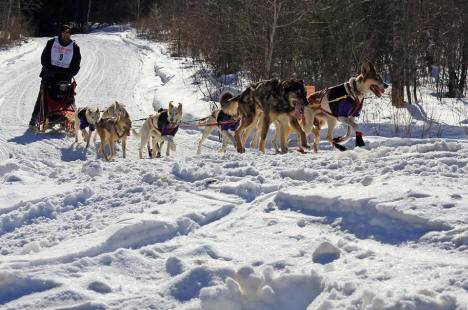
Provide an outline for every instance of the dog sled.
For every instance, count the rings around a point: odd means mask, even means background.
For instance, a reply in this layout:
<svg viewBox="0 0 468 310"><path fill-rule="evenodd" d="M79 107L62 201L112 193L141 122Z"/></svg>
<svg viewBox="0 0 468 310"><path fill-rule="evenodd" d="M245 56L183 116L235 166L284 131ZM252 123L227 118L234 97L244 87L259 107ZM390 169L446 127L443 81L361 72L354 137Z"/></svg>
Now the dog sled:
<svg viewBox="0 0 468 310"><path fill-rule="evenodd" d="M40 115L35 124L37 132L44 133L48 130L62 130L68 133L73 133L74 129L74 122L70 120L67 116L71 115L75 112L74 103L74 99L76 84L75 80L71 83L64 81L60 81L59 83L53 84L43 82L41 85L40 94Z"/></svg>

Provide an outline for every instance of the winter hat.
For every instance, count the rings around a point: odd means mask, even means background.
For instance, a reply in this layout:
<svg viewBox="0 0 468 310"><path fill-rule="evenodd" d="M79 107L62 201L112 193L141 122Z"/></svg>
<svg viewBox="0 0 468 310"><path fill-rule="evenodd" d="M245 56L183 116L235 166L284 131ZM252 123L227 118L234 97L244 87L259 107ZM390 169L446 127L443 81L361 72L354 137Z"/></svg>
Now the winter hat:
<svg viewBox="0 0 468 310"><path fill-rule="evenodd" d="M65 24L64 24L62 25L61 25L59 29L59 33L61 33L67 30L69 30L71 33L71 27L69 25Z"/></svg>

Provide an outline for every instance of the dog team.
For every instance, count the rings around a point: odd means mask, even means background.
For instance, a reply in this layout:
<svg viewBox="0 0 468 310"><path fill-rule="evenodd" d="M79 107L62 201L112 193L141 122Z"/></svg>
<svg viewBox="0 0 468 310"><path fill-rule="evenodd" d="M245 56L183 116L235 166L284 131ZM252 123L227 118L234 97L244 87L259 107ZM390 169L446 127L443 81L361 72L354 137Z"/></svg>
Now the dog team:
<svg viewBox="0 0 468 310"><path fill-rule="evenodd" d="M365 94L372 92L380 98L388 86L377 72L372 63L363 63L359 75L342 84L319 91L307 95L303 81L295 79L284 80L272 79L251 84L243 91L235 96L229 92L223 93L220 98L220 109L213 111L211 115L199 121L197 127L203 128L202 137L198 143L197 154L201 154L201 146L215 128L222 134L223 142L220 152L225 152L230 141L236 147L238 152L245 152L245 144L251 132L255 130L250 147L256 147L260 135L259 150L265 152L266 138L271 122L275 127L275 134L271 142L276 151L284 153L288 152L287 139L291 133L296 133L299 139L299 151L304 153L304 148L309 148L308 142L313 135L313 148L316 153L320 138L320 131L326 124L328 128L326 140L342 152L347 149L339 143L349 139L353 129L356 137L356 146L365 146L363 138L355 119L361 112ZM139 157L143 159L143 149L146 144L150 157L160 157L163 144L167 143L166 156L176 149L174 138L182 119L183 112L181 102L175 107L171 101L168 108L148 117L138 133L132 127L130 117L123 104L115 102L100 116L99 109L84 107L80 108L68 118L75 124L75 141L78 142L79 130L88 148L94 129L102 142L99 151L109 161L114 155L114 142L119 141L122 145L123 157L126 158L126 140L131 132L140 139ZM343 137L332 137L337 121L347 125L347 134ZM105 144L109 144L110 157L105 150ZM280 149L276 146L279 140Z"/></svg>

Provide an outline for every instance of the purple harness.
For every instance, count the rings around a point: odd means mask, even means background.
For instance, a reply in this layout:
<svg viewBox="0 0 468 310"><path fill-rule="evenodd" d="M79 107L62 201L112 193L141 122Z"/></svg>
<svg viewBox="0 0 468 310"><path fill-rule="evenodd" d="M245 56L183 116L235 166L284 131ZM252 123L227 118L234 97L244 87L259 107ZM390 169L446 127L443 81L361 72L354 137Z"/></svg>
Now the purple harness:
<svg viewBox="0 0 468 310"><path fill-rule="evenodd" d="M355 117L359 116L363 106L362 101L356 110L355 109L358 104L354 98L348 95L346 91L345 84L341 84L330 89L329 91L328 100L331 101L341 97L346 96L347 97L337 101L332 102L329 104L332 114L336 117L345 117L347 118L351 116Z"/></svg>
<svg viewBox="0 0 468 310"><path fill-rule="evenodd" d="M238 128L240 123L240 119L234 123L220 124L221 130L227 131L228 130L234 131ZM233 117L227 114L226 114L221 110L218 115L217 120L218 123L223 122L228 122L233 121Z"/></svg>
<svg viewBox="0 0 468 310"><path fill-rule="evenodd" d="M349 116L357 117L359 116L362 109L362 103L359 107L358 110L353 113L355 114L352 114L354 109L356 105L356 102L349 97L345 98L347 99L343 99L337 102L338 106L338 111L337 116L340 117L340 116L348 118Z"/></svg>
<svg viewBox="0 0 468 310"><path fill-rule="evenodd" d="M161 132L162 136L168 136L166 135L175 136L178 130L179 126L173 127L174 128L169 127L168 114L166 110L165 110L160 113L160 114L158 118L158 130Z"/></svg>
<svg viewBox="0 0 468 310"><path fill-rule="evenodd" d="M91 132L95 130L95 129L94 125L91 124L87 121L86 116L86 110L82 109L78 114L78 118L80 119L80 129L83 130L88 127Z"/></svg>

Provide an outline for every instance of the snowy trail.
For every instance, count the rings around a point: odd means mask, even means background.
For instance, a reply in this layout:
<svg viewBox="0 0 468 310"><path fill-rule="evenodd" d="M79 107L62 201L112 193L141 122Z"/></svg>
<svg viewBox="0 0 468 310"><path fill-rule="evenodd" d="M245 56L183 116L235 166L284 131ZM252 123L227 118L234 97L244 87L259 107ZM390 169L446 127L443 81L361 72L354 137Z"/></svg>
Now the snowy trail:
<svg viewBox="0 0 468 310"><path fill-rule="evenodd" d="M0 300L0 308L25 309L57 308L76 309L378 309L468 309L468 177L468 141L463 137L418 139L366 136L366 148L354 149L352 140L345 145L351 150L340 154L321 142L319 153L274 155L271 149L264 155L253 149L238 155L230 145L226 154L218 154L220 144L214 136L206 141L200 157L195 154L200 131L180 129L176 138L177 152L169 158L138 160L138 140L132 136L128 140L127 159L123 159L118 145L116 159L106 163L92 146L86 151L82 142L76 144L73 137L61 135L39 136L25 131L39 88L40 54L47 39L39 37L23 47L0 53ZM163 45L138 39L129 31L75 36L83 55L82 69L78 75L77 104L105 108L116 100L126 104L133 119L144 117L170 101L183 102L186 120L208 115L209 105L192 81L194 70L186 60L170 58Z"/></svg>

